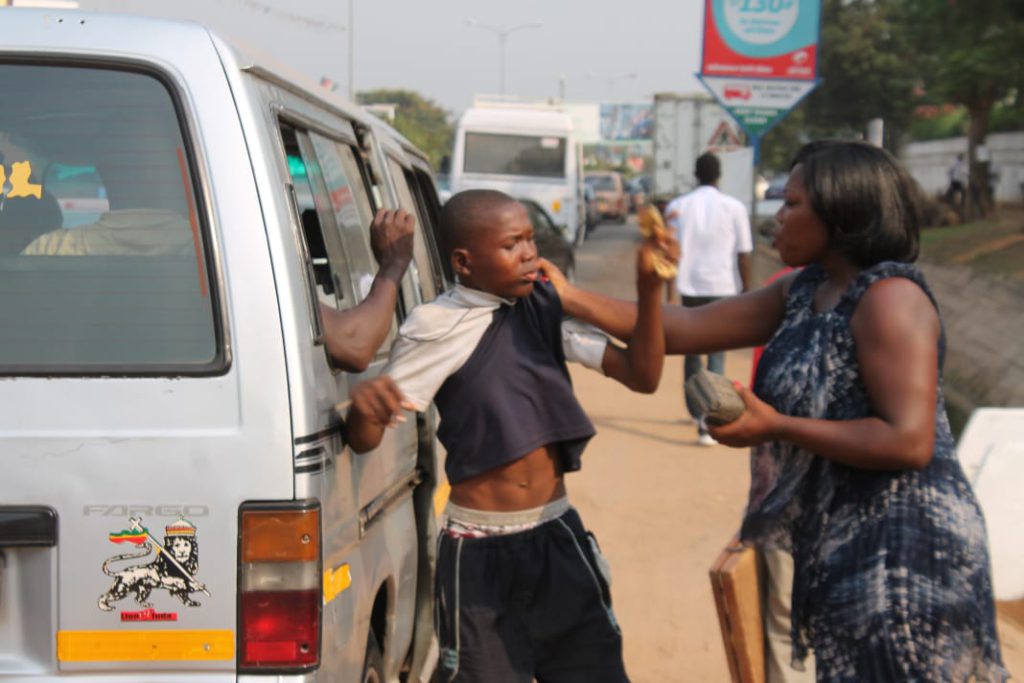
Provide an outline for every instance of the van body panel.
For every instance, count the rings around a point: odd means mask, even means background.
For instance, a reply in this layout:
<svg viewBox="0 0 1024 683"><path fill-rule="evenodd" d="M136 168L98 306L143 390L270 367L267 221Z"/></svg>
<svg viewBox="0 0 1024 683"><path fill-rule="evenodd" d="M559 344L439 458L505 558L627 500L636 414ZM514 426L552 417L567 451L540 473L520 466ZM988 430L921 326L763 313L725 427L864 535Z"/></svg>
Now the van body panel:
<svg viewBox="0 0 1024 683"><path fill-rule="evenodd" d="M57 63L87 64L91 59L160 74L175 92L199 164L193 175L209 184L195 187L209 238L223 326L231 345L226 372L207 377L13 377L0 380L0 446L8 476L2 489L5 504L50 504L58 514L59 536L46 561L19 552L18 569L51 568L22 578L28 591L57 596L51 635L59 643L88 632L119 634L142 631L235 633L238 505L250 499L290 499L294 494L288 384L273 274L265 245L262 214L231 92L222 70L208 68L219 60L208 34L202 27L108 16L7 11L0 27L0 59L30 53ZM71 649L43 661L8 651L0 659L0 677L29 665L36 675L96 671L101 679L113 680L118 670L133 671L125 680L150 680L138 673L139 653L113 649L107 661L91 662ZM168 581L155 566L156 549L113 541L117 535L143 529L148 546L162 546L171 557L188 542L199 559L193 577L205 590L176 595L167 587L142 588L146 580ZM186 659L146 662L146 671L234 670L234 643L212 659ZM2 611L19 601L5 581Z"/></svg>
<svg viewBox="0 0 1024 683"><path fill-rule="evenodd" d="M236 674L240 504L314 499L321 506L321 571L327 584L321 616L320 667L303 674L271 676L290 681L358 680L371 627L383 648L383 679L396 682L402 670L418 681L432 662L425 654L431 643L432 531L425 548L425 520L433 521L434 450L433 412L391 430L375 452L356 456L344 443L340 420L352 385L379 372L388 354L386 345L363 374L346 373L333 366L318 338L317 292L311 290L306 229L300 209L283 130L297 131L303 153L317 157L333 144L364 170L351 187L372 207L404 204L393 163L410 172L415 154L393 130L335 96L296 80L283 68L256 60L195 24L86 12L6 10L0 26L0 69L6 60L137 70L160 77L178 102L210 279L221 335L223 366L200 377L171 372L132 375L0 377L0 450L7 475L0 484L4 506L50 506L58 519L55 546L0 548L0 678L160 681L268 681L265 675ZM328 220L322 230L337 230L348 270L337 281L340 308L355 306L368 291L369 231L347 232ZM406 311L443 285L430 228L419 226L417 260L403 284L399 309ZM178 558L187 565L195 590L183 591L153 564Z"/></svg>
<svg viewBox="0 0 1024 683"><path fill-rule="evenodd" d="M412 495L417 477L418 436L414 419L388 430L380 446L371 453L355 455L344 444L336 428L351 386L379 373L386 360L388 347L382 348L364 373L334 372L321 345L311 344L305 331L311 324L295 237L298 228L292 208L276 200L287 177L278 163L258 164L257 183L289 230L268 230L272 257L278 277L289 366L299 368L293 375L293 429L296 435L296 462L309 463L314 471L296 474L296 497L321 499L324 530L324 573L345 569L352 578L349 587L324 604L321 672L331 680L353 680L361 676L373 605L381 598L386 606L384 629L378 636L383 652L385 680L396 680L406 661L414 627L413 619L394 616L413 614L417 599L418 541ZM328 110L286 87L283 78L265 70L244 68L241 55L229 51L224 58L229 78L236 86L243 127L252 131L249 137L254 156L280 159L280 140L269 134L283 121L359 152L369 174L378 181L384 207L397 207L397 194L389 180L385 147L392 144L373 124L338 104ZM401 297L405 311L418 303L418 273L412 266L404 281ZM342 283L351 306L368 293L353 279ZM349 257L358 249L369 251L368 234L363 235L361 244L353 243L349 234L341 239Z"/></svg>

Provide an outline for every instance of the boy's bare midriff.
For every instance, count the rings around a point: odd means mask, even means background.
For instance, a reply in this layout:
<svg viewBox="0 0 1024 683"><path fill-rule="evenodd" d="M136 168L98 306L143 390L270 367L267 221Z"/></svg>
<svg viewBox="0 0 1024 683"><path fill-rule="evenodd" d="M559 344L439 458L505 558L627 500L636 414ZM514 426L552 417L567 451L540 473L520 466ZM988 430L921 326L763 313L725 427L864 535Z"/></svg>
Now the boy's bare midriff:
<svg viewBox="0 0 1024 683"><path fill-rule="evenodd" d="M565 496L566 492L563 474L559 465L557 448L549 445L537 449L523 457L509 463L453 485L450 496L451 502L462 507L487 511L512 511L525 510L541 506Z"/></svg>

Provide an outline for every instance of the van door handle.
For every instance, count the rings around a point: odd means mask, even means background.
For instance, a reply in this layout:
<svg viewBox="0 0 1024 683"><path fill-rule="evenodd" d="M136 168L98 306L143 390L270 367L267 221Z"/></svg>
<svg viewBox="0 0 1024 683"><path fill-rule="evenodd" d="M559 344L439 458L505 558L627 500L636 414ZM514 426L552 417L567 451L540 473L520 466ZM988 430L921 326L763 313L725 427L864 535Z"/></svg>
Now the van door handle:
<svg viewBox="0 0 1024 683"><path fill-rule="evenodd" d="M57 515L54 509L44 506L0 506L0 547L51 547L57 544Z"/></svg>

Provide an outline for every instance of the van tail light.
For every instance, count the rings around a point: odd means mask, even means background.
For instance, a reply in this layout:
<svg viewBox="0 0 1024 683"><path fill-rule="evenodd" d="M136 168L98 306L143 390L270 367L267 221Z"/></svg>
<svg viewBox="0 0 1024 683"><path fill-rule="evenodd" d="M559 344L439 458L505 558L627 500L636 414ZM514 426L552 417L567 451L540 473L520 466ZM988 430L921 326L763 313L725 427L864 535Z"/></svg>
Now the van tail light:
<svg viewBox="0 0 1024 683"><path fill-rule="evenodd" d="M239 524L238 643L238 670L243 673L296 673L318 668L321 637L322 583L321 524L319 503L315 501L301 501L294 503L245 503L240 507Z"/></svg>

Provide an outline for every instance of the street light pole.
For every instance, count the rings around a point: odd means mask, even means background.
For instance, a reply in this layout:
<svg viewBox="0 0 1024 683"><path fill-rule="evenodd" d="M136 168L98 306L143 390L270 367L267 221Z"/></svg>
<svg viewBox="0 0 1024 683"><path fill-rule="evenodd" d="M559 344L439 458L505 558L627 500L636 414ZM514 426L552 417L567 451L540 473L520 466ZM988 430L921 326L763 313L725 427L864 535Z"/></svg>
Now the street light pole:
<svg viewBox="0 0 1024 683"><path fill-rule="evenodd" d="M616 81L621 80L626 80L635 79L638 75L635 73L630 73L622 76L608 78L609 86L609 99L610 101L614 100L614 85Z"/></svg>
<svg viewBox="0 0 1024 683"><path fill-rule="evenodd" d="M542 26L542 22L537 21L516 25L506 27L502 26L495 26L484 24L472 19L466 19L466 25L468 26L481 28L496 33L499 45L499 76L500 94L504 95L506 90L506 48L508 35L517 30L532 28L538 28Z"/></svg>
<svg viewBox="0 0 1024 683"><path fill-rule="evenodd" d="M355 0L349 0L348 7L348 27L349 37L348 41L349 49L348 72L348 90L349 100L354 103L355 99L354 74L354 6Z"/></svg>

